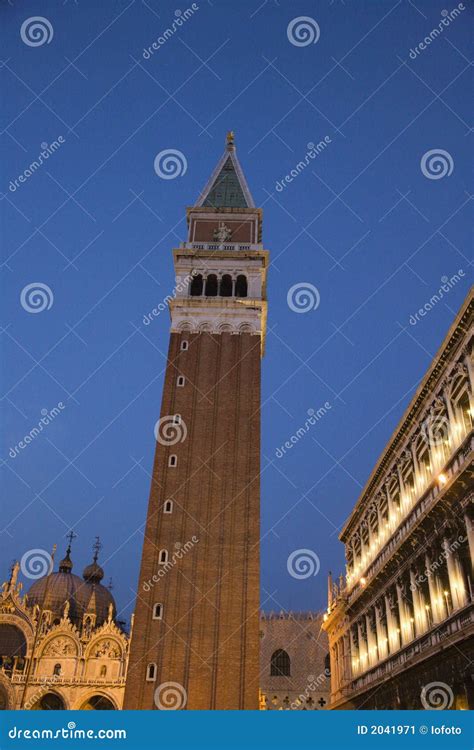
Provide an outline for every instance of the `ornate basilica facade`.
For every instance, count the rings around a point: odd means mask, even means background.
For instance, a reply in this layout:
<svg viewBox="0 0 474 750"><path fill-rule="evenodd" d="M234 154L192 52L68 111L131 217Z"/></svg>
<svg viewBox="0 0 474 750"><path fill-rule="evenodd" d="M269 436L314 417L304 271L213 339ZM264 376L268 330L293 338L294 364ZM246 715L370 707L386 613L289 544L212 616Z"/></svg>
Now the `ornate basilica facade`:
<svg viewBox="0 0 474 750"><path fill-rule="evenodd" d="M97 562L97 549L92 564L85 568L82 579L72 573L72 564L69 546L65 558L61 561L57 572L50 572L34 581L27 594L22 594L22 584L18 580L20 563L13 566L9 580L3 584L0 596L0 709L50 710L71 709L114 710L122 707L128 658L129 637L115 620L115 603L109 590L101 584L104 572Z"/></svg>
<svg viewBox="0 0 474 750"><path fill-rule="evenodd" d="M473 569L474 551L473 509L474 387L473 343L474 294L472 289L421 384L372 473L339 538L345 544L346 580L337 585L329 584L329 600L324 625L329 637L331 668L331 709L401 709L442 708L462 709L474 707L474 688L472 664L474 653Z"/></svg>

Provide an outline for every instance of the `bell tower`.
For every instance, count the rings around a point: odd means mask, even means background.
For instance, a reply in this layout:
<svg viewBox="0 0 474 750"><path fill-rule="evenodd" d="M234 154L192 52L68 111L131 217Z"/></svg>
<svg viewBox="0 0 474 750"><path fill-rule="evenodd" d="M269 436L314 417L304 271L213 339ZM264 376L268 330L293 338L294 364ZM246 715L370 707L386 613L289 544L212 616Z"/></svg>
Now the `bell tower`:
<svg viewBox="0 0 474 750"><path fill-rule="evenodd" d="M187 209L188 240L173 250L176 284L175 296L170 300L171 332L161 411L155 430L156 447L137 598L124 709L259 709L260 378L266 326L266 275L269 255L261 243L262 209L256 208L237 157L233 133L228 133L225 151L195 205Z"/></svg>

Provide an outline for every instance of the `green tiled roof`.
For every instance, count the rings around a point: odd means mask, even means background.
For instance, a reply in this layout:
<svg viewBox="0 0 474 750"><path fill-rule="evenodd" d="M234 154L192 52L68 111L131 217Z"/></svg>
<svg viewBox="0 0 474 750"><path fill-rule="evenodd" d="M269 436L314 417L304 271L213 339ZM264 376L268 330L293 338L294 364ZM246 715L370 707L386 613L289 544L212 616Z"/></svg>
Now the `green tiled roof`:
<svg viewBox="0 0 474 750"><path fill-rule="evenodd" d="M214 182L202 206L216 207L248 207L244 194L232 161L231 157L229 156Z"/></svg>

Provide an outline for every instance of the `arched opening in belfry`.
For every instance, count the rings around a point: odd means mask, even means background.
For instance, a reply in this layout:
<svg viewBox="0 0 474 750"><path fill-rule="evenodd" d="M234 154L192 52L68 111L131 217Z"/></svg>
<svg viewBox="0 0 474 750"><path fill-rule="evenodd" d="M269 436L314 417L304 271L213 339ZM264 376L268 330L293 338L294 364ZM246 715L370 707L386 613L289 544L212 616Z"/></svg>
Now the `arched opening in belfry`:
<svg viewBox="0 0 474 750"><path fill-rule="evenodd" d="M201 274L197 274L192 280L190 286L190 296L201 296L203 291L203 278Z"/></svg>
<svg viewBox="0 0 474 750"><path fill-rule="evenodd" d="M223 274L220 284L220 296L225 297L232 297L232 277L228 274Z"/></svg>
<svg viewBox="0 0 474 750"><path fill-rule="evenodd" d="M247 297L247 278L243 275L238 275L236 280L235 295L237 297Z"/></svg>
<svg viewBox="0 0 474 750"><path fill-rule="evenodd" d="M211 274L206 278L205 296L209 297L212 296L217 296L218 288L217 275Z"/></svg>

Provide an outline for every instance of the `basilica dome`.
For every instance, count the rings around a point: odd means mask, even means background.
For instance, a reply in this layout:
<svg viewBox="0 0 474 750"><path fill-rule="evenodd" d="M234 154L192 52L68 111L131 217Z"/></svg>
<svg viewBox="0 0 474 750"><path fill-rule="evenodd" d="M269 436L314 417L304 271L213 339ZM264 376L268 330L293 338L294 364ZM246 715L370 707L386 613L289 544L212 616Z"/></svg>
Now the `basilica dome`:
<svg viewBox="0 0 474 750"><path fill-rule="evenodd" d="M88 613L96 615L96 626L100 625L107 620L110 606L112 604L112 616L115 617L116 611L115 601L110 591L100 583L105 573L97 562L97 553L94 557L93 562L84 569L83 579L71 572L73 565L70 556L70 547L68 547L65 558L60 562L58 572L54 572L39 579L33 583L28 592L28 604L31 608L37 605L44 610L52 611L53 621L59 622L63 615L66 602L69 606L68 615L71 621L78 626L82 624L84 614Z"/></svg>

